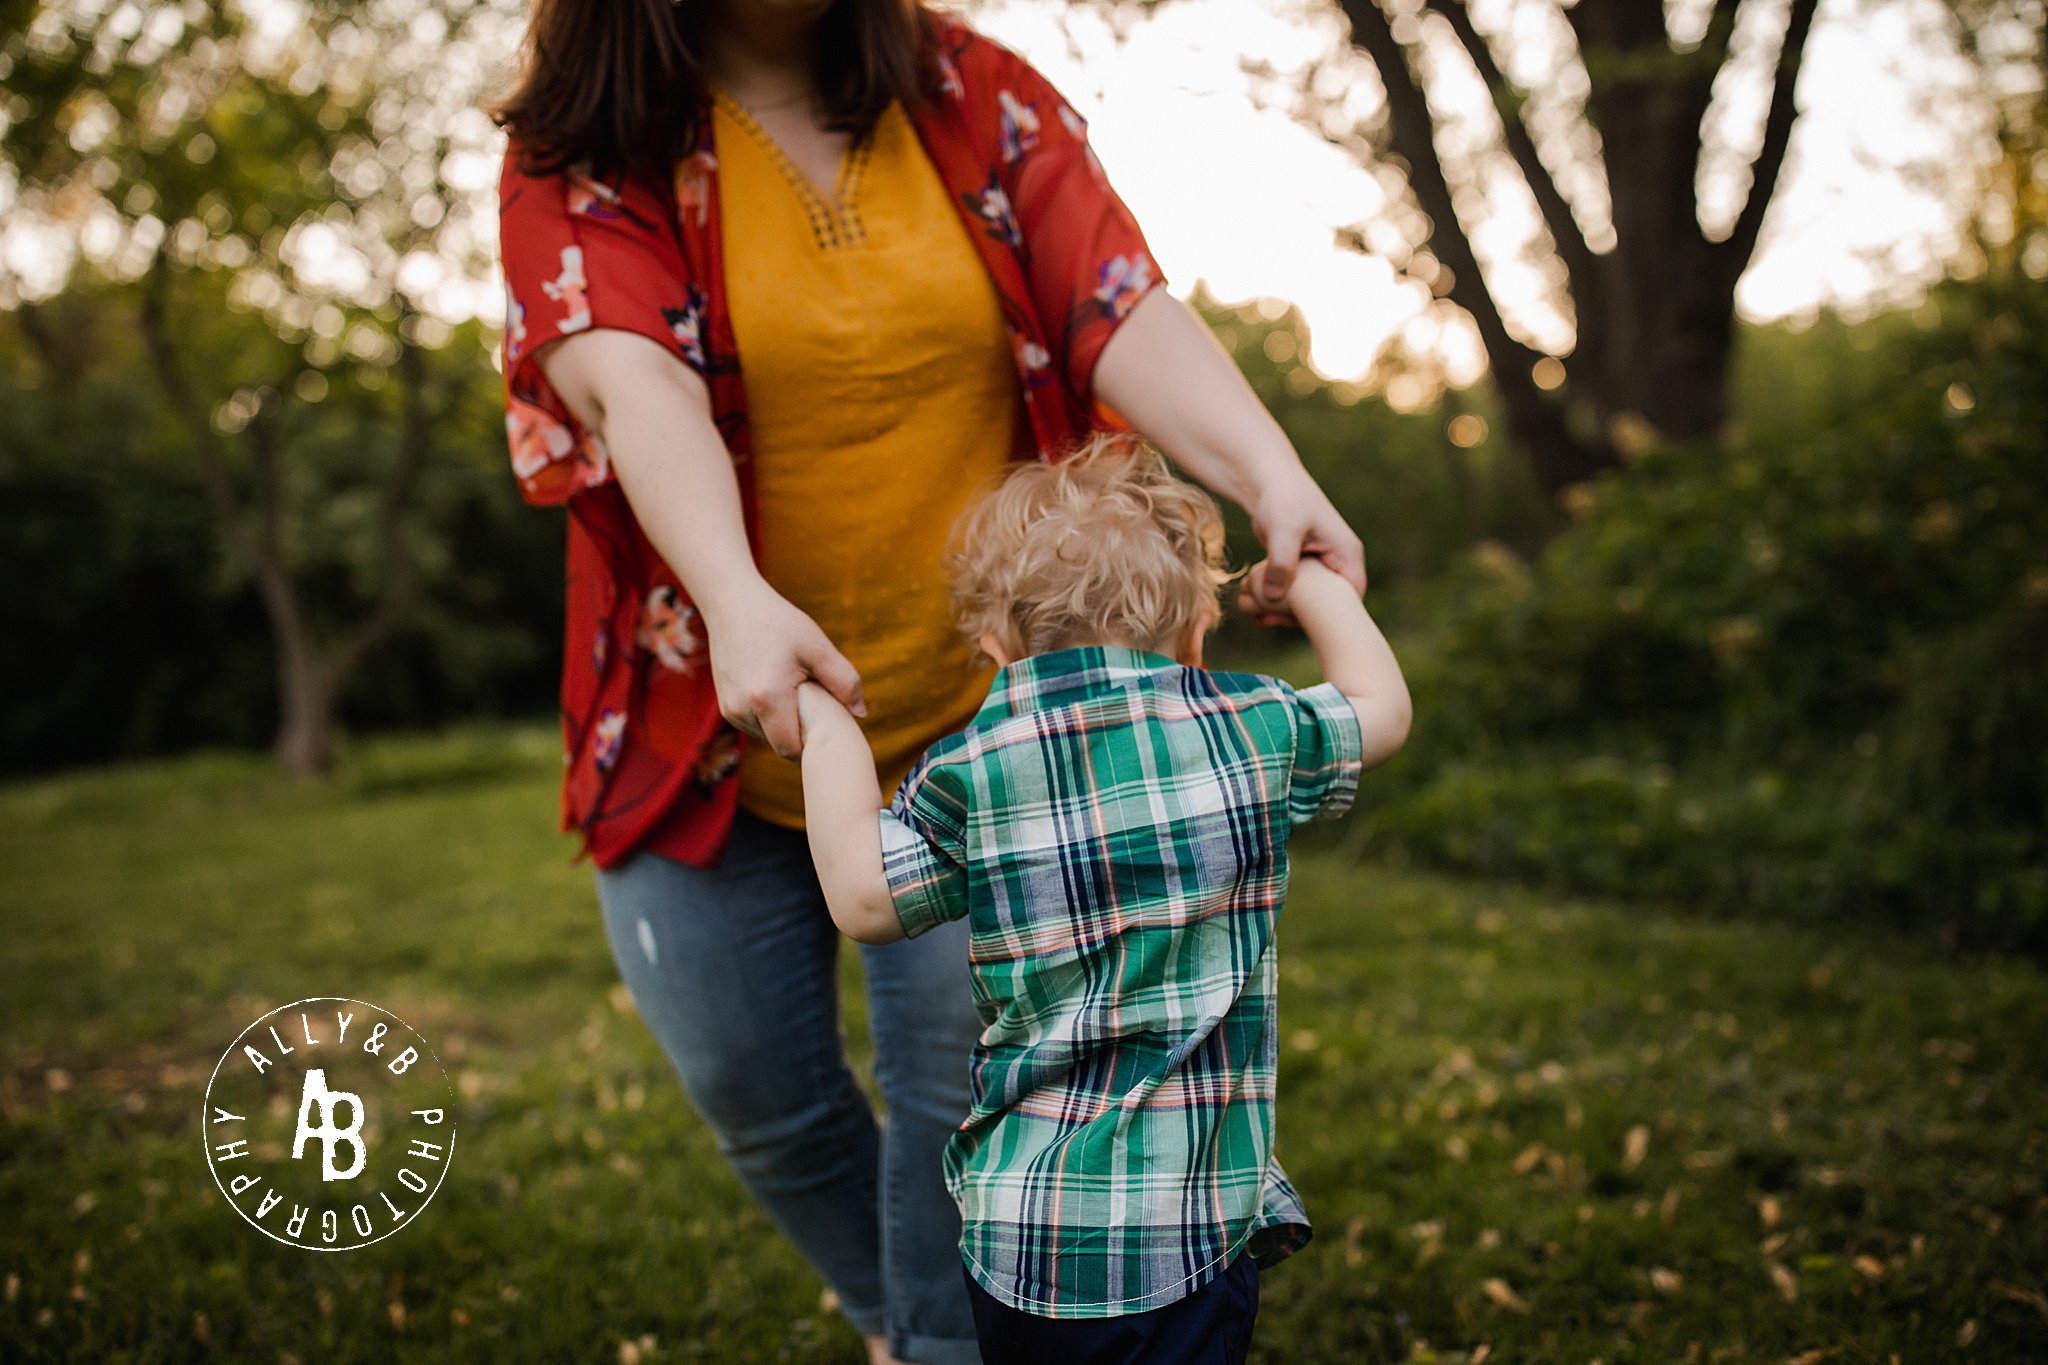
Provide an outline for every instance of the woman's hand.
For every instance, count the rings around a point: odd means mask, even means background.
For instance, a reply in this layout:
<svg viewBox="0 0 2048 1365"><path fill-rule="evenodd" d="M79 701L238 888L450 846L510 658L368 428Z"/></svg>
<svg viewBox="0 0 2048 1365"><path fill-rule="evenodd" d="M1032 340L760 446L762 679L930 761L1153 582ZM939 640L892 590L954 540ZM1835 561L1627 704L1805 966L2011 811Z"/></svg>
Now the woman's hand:
<svg viewBox="0 0 2048 1365"><path fill-rule="evenodd" d="M866 715L858 672L807 614L758 579L748 588L716 600L716 605L702 604L715 688L723 718L745 733L766 741L782 758L797 759L804 745L797 700L799 685L813 679L856 716Z"/></svg>
<svg viewBox="0 0 2048 1365"><path fill-rule="evenodd" d="M1185 471L1214 492L1247 509L1270 561L1246 579L1239 607L1263 625L1293 622L1284 600L1302 555L1315 554L1363 595L1366 577L1362 544L1307 473L1288 439L1203 321L1185 304L1157 287L1143 296L1106 342L1093 374L1094 393Z"/></svg>
<svg viewBox="0 0 2048 1365"><path fill-rule="evenodd" d="M706 384L679 358L646 336L602 328L554 341L538 357L553 387L585 428L603 435L619 482L641 526L703 616L720 711L730 723L794 760L802 746L794 693L803 679L814 678L856 714L865 714L858 673L809 616L778 593L759 575L749 548L733 460L716 428Z"/></svg>
<svg viewBox="0 0 2048 1365"><path fill-rule="evenodd" d="M1263 626L1290 624L1295 620L1287 601L1299 562L1311 555L1347 582L1355 594L1364 596L1367 580L1362 542L1304 470L1298 476L1273 479L1250 508L1254 528L1267 552L1267 559L1252 568L1242 581L1238 609Z"/></svg>

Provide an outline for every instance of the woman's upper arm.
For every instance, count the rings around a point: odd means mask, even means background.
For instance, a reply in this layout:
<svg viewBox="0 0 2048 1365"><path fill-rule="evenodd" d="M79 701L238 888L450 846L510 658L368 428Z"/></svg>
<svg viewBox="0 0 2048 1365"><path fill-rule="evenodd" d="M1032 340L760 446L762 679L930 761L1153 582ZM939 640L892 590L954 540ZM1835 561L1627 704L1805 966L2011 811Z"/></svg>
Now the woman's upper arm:
<svg viewBox="0 0 2048 1365"><path fill-rule="evenodd" d="M590 432L604 432L606 411L633 396L645 397L651 393L674 394L708 419L711 409L709 391L701 376L668 348L636 332L607 328L566 337L547 346L534 358L552 388L580 425Z"/></svg>
<svg viewBox="0 0 2048 1365"><path fill-rule="evenodd" d="M1113 188L1087 139L1086 123L1047 78L1018 55L990 41L991 63L985 78L994 85L997 132L1034 306L1064 358L1067 382L1084 400L1091 396L1094 367L1108 339L1146 293L1164 280L1133 214Z"/></svg>

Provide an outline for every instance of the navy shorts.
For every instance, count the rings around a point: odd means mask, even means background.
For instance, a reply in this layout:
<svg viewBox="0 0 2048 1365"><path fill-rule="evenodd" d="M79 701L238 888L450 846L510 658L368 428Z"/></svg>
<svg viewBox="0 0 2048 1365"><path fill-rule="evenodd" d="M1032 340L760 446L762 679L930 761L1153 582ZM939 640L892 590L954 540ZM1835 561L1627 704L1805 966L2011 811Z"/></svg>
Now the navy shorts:
<svg viewBox="0 0 2048 1365"><path fill-rule="evenodd" d="M1055 1319L1024 1312L994 1298L968 1275L968 1286L984 1365L1241 1365L1246 1359L1258 1307L1258 1269L1250 1255L1242 1255L1226 1271L1186 1297L1156 1309L1109 1318Z"/></svg>

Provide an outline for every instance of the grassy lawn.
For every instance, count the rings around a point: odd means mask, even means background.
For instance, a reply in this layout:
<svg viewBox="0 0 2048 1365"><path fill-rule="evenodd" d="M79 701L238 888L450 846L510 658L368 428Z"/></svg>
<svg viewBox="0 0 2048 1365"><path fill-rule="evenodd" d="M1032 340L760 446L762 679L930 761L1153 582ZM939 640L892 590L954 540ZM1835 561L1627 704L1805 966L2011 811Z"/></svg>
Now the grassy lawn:
<svg viewBox="0 0 2048 1365"><path fill-rule="evenodd" d="M292 790L251 757L204 758L0 787L0 1114L0 1358L34 1360L461 1361L857 1360L857 1338L819 1305L819 1283L744 1199L616 985L587 872L549 830L558 764L550 736L528 729L365 744L335 791ZM1689 919L1651 908L1574 903L1359 864L1337 832L1301 854L1283 939L1281 1153L1320 1227L1315 1243L1265 1280L1259 1361L2047 1360L2048 981L2024 963L1931 961L1918 945L1849 928L1826 934ZM435 1044L461 1095L459 1155L421 1225L347 1255L313 1255L264 1240L227 1207L200 1154L200 1096L216 1059L243 1026L275 1005L313 995L353 995L391 1008ZM855 992L849 1035L865 1049Z"/></svg>

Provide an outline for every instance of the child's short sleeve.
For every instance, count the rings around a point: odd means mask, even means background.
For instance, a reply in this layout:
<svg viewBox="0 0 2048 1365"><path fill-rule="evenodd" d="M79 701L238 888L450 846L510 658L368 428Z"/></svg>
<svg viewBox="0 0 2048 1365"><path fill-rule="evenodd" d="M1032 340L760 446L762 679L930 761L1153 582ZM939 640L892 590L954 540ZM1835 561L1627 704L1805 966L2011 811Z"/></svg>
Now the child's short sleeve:
<svg viewBox="0 0 2048 1365"><path fill-rule="evenodd" d="M898 787L888 808L878 812L885 878L906 937L914 937L967 913L967 877L964 862L966 804L954 771L922 758Z"/></svg>
<svg viewBox="0 0 2048 1365"><path fill-rule="evenodd" d="M1293 713L1294 749L1288 802L1291 821L1296 826L1316 819L1341 815L1352 806L1364 764L1360 720L1348 699L1336 685L1328 682L1298 690L1281 681L1277 685Z"/></svg>

